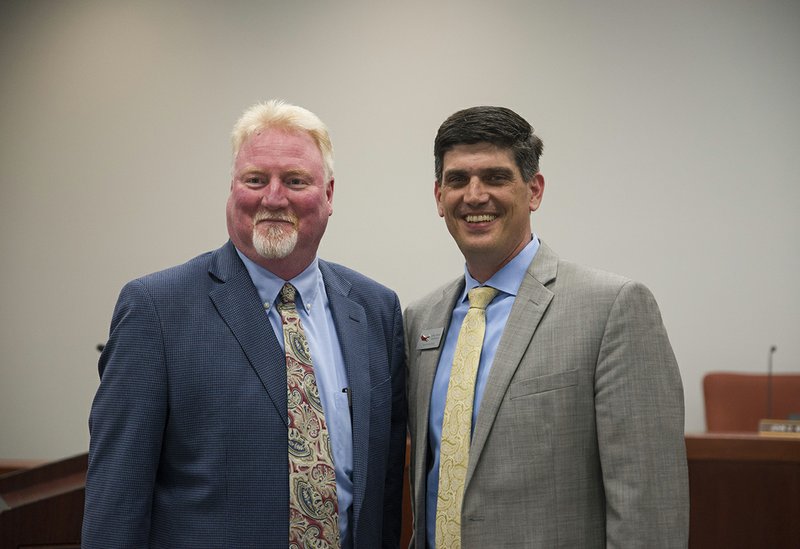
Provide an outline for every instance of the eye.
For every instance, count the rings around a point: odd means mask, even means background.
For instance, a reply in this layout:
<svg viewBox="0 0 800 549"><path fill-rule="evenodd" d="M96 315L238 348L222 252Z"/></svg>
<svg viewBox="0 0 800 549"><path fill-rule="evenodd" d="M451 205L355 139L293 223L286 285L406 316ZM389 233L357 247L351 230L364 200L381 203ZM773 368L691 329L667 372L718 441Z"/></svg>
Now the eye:
<svg viewBox="0 0 800 549"><path fill-rule="evenodd" d="M446 177L445 182L448 186L457 188L458 187L464 187L467 183L468 179L465 175L461 174L451 174Z"/></svg>
<svg viewBox="0 0 800 549"><path fill-rule="evenodd" d="M504 185L510 182L513 178L513 174L510 173L504 170L497 171L492 171L486 175L485 180L488 184L493 185Z"/></svg>
<svg viewBox="0 0 800 549"><path fill-rule="evenodd" d="M261 177L257 175L248 175L242 178L242 182L246 185L252 187L262 186L265 184L265 180Z"/></svg>
<svg viewBox="0 0 800 549"><path fill-rule="evenodd" d="M307 180L299 176L291 176L286 179L286 185L290 187L299 187L307 185Z"/></svg>

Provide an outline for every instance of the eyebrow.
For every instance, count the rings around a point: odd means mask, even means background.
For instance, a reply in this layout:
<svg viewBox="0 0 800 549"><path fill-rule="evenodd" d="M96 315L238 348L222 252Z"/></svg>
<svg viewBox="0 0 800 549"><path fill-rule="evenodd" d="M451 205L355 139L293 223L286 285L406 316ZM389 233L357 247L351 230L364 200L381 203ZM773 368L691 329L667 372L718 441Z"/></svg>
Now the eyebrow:
<svg viewBox="0 0 800 549"><path fill-rule="evenodd" d="M301 168L293 168L286 170L279 170L280 176L301 176L309 178L312 178L312 173ZM253 165L249 165L237 172L237 176L242 177L254 174L265 174L269 170L263 170Z"/></svg>
<svg viewBox="0 0 800 549"><path fill-rule="evenodd" d="M471 170L459 169L453 169L445 170L443 177L445 179L453 177L461 177L470 175L470 173L474 173L483 179L490 176L496 175L500 175L513 178L514 174L513 170L506 167L498 166L496 167L492 167L480 169L473 172Z"/></svg>
<svg viewBox="0 0 800 549"><path fill-rule="evenodd" d="M308 171L300 168L294 168L296 169L291 169L282 173L286 176L301 176L309 178L313 178L312 174Z"/></svg>

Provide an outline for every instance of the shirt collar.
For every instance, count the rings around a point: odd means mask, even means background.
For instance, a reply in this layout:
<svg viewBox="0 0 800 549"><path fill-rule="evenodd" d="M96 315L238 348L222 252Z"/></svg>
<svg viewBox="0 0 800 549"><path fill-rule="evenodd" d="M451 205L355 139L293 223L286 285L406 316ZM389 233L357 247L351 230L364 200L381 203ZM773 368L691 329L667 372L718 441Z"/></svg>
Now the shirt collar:
<svg viewBox="0 0 800 549"><path fill-rule="evenodd" d="M318 258L314 258L307 268L290 280L286 281L277 276L270 271L252 261L237 249L237 253L242 260L257 290L265 309L270 310L276 303L283 285L287 282L291 283L295 288L297 293L297 308L303 307L308 314L316 302L319 292L321 277L321 273L319 269Z"/></svg>
<svg viewBox="0 0 800 549"><path fill-rule="evenodd" d="M538 250L540 243L538 236L534 233L531 240L519 253L488 280L483 285L492 287L512 296L516 296L520 286L529 267ZM471 276L465 264L465 286L464 291L461 297L461 301L467 298L467 295L470 290L481 285L478 281Z"/></svg>

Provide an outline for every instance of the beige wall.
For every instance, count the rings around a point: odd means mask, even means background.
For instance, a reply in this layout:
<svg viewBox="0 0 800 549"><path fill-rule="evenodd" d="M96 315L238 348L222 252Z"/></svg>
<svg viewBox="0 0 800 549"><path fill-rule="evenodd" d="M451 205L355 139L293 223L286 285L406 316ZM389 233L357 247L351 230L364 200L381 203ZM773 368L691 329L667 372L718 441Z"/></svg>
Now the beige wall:
<svg viewBox="0 0 800 549"><path fill-rule="evenodd" d="M547 182L543 207L533 217L535 231L564 257L644 280L658 298L684 377L689 432L704 429L701 376L710 369L762 370L769 346L776 343L775 371L800 370L800 179L796 168L800 139L800 4L792 1L556 2L503 1L315 2L113 2L99 1L4 1L0 7L0 369L0 458L57 458L87 450L87 414L98 381L96 344L104 341L118 290L130 278L183 261L225 242L224 207L229 179L229 129L243 108L260 99L282 97L316 111L332 128L337 155L335 212L320 254L365 272L397 290L404 305L462 271L462 260L435 211L432 196L432 140L439 123L456 109L479 104L507 105L532 121L546 143L542 166Z"/></svg>

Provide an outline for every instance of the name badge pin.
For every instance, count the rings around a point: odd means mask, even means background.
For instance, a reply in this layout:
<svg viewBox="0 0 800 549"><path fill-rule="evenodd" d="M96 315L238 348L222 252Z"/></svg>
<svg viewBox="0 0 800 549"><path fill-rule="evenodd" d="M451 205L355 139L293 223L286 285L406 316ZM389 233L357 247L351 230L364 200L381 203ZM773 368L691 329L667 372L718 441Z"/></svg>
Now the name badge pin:
<svg viewBox="0 0 800 549"><path fill-rule="evenodd" d="M423 329L417 342L417 350L433 349L438 347L441 341L443 332L443 328L435 328L433 329Z"/></svg>

